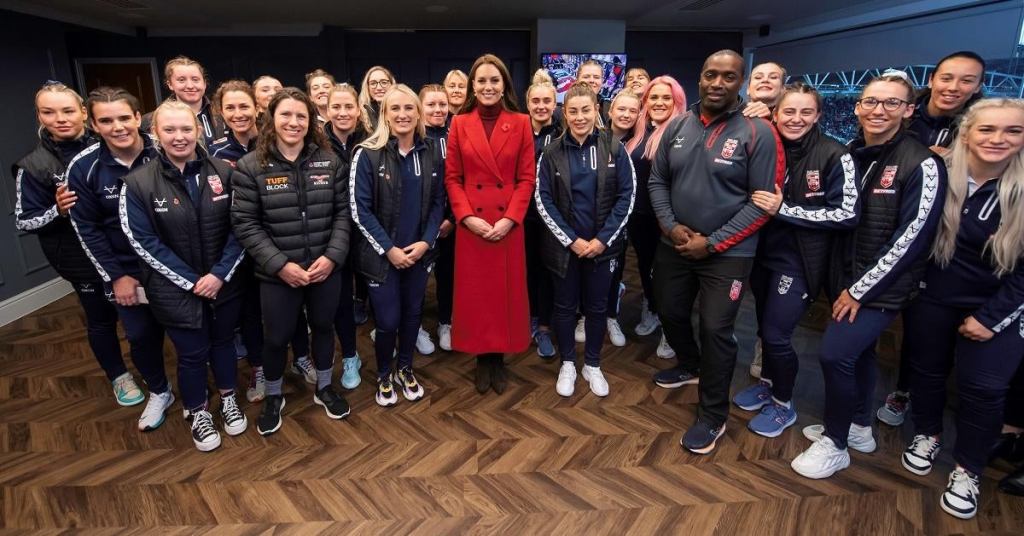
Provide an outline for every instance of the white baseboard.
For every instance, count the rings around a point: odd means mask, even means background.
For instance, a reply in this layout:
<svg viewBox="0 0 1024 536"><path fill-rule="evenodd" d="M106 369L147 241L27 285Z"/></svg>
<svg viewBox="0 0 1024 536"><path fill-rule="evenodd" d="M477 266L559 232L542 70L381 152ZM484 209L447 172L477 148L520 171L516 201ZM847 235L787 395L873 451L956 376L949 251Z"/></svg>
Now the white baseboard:
<svg viewBox="0 0 1024 536"><path fill-rule="evenodd" d="M31 313L73 292L72 284L62 278L57 278L16 295L0 303L0 327Z"/></svg>

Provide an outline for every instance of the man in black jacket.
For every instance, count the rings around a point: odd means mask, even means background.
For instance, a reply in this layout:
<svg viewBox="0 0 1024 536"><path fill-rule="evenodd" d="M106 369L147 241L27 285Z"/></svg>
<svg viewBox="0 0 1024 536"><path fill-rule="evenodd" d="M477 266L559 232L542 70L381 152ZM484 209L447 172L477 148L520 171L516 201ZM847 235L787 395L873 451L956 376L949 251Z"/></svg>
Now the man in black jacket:
<svg viewBox="0 0 1024 536"><path fill-rule="evenodd" d="M767 121L743 117L738 94L743 84L744 62L740 55L728 49L714 53L704 63L699 84L701 100L692 112L677 119L668 126L653 163L649 186L651 203L663 233L655 258L654 283L659 298L658 308L667 340L680 357L679 367L666 374L675 375L675 385L698 383L696 373L700 370L699 393L700 399L696 422L686 432L681 443L687 450L702 454L711 452L724 431L729 402L729 389L737 353L733 327L756 250L758 230L770 216L752 203L750 196L756 190L774 191L783 184L785 169L783 148L775 131ZM699 350L690 322L691 310L699 293L700 298L700 343Z"/></svg>

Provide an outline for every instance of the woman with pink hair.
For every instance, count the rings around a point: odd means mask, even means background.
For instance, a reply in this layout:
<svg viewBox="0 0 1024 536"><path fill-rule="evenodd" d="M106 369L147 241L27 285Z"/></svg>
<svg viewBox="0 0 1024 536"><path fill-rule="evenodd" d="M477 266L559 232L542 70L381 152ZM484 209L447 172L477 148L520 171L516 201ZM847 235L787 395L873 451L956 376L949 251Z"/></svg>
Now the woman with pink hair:
<svg viewBox="0 0 1024 536"><path fill-rule="evenodd" d="M645 336L651 334L659 327L660 321L654 311L654 295L651 275L655 253L661 232L650 203L647 185L651 170L651 163L666 128L672 119L684 113L687 106L687 100L681 85L672 77L663 75L653 79L644 87L641 97L641 107L632 137L625 144L636 172L636 199L634 209L628 224L628 236L636 255L644 296L641 311L641 320L635 329L636 335ZM619 290L622 273L622 262L620 262L610 290L608 313L609 318L615 318L618 312ZM675 355L663 336L657 351L659 357L670 359Z"/></svg>

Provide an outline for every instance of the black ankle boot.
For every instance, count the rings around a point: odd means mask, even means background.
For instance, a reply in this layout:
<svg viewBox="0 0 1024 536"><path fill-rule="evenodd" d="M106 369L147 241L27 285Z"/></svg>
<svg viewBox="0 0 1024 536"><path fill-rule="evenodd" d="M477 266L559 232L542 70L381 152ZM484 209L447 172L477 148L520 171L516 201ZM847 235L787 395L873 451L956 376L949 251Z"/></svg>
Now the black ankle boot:
<svg viewBox="0 0 1024 536"><path fill-rule="evenodd" d="M481 354L476 357L475 385L478 392L482 394L487 392L490 388L492 383L492 366L490 362L490 356L486 354Z"/></svg>
<svg viewBox="0 0 1024 536"><path fill-rule="evenodd" d="M492 387L497 394L501 394L506 390L508 382L508 377L503 354L493 354L491 358L492 367L492 377L491 381Z"/></svg>
<svg viewBox="0 0 1024 536"><path fill-rule="evenodd" d="M1024 465L1021 465L1014 471L999 481L998 488L1005 493L1018 496L1024 496Z"/></svg>

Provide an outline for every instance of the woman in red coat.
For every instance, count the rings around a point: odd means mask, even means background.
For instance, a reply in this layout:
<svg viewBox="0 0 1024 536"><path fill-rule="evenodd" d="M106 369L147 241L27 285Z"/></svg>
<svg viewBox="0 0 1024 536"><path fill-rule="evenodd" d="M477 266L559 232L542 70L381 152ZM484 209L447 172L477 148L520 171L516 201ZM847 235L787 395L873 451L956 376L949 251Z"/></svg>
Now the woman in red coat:
<svg viewBox="0 0 1024 536"><path fill-rule="evenodd" d="M446 164L446 184L453 214L457 222L452 348L477 355L476 388L482 394L492 387L499 394L505 390L507 382L503 353L525 351L530 341L524 242L522 223L531 199L535 178L535 162L530 116L519 113L509 71L499 58L486 53L475 61L469 74L472 90L461 113L451 123Z"/></svg>

